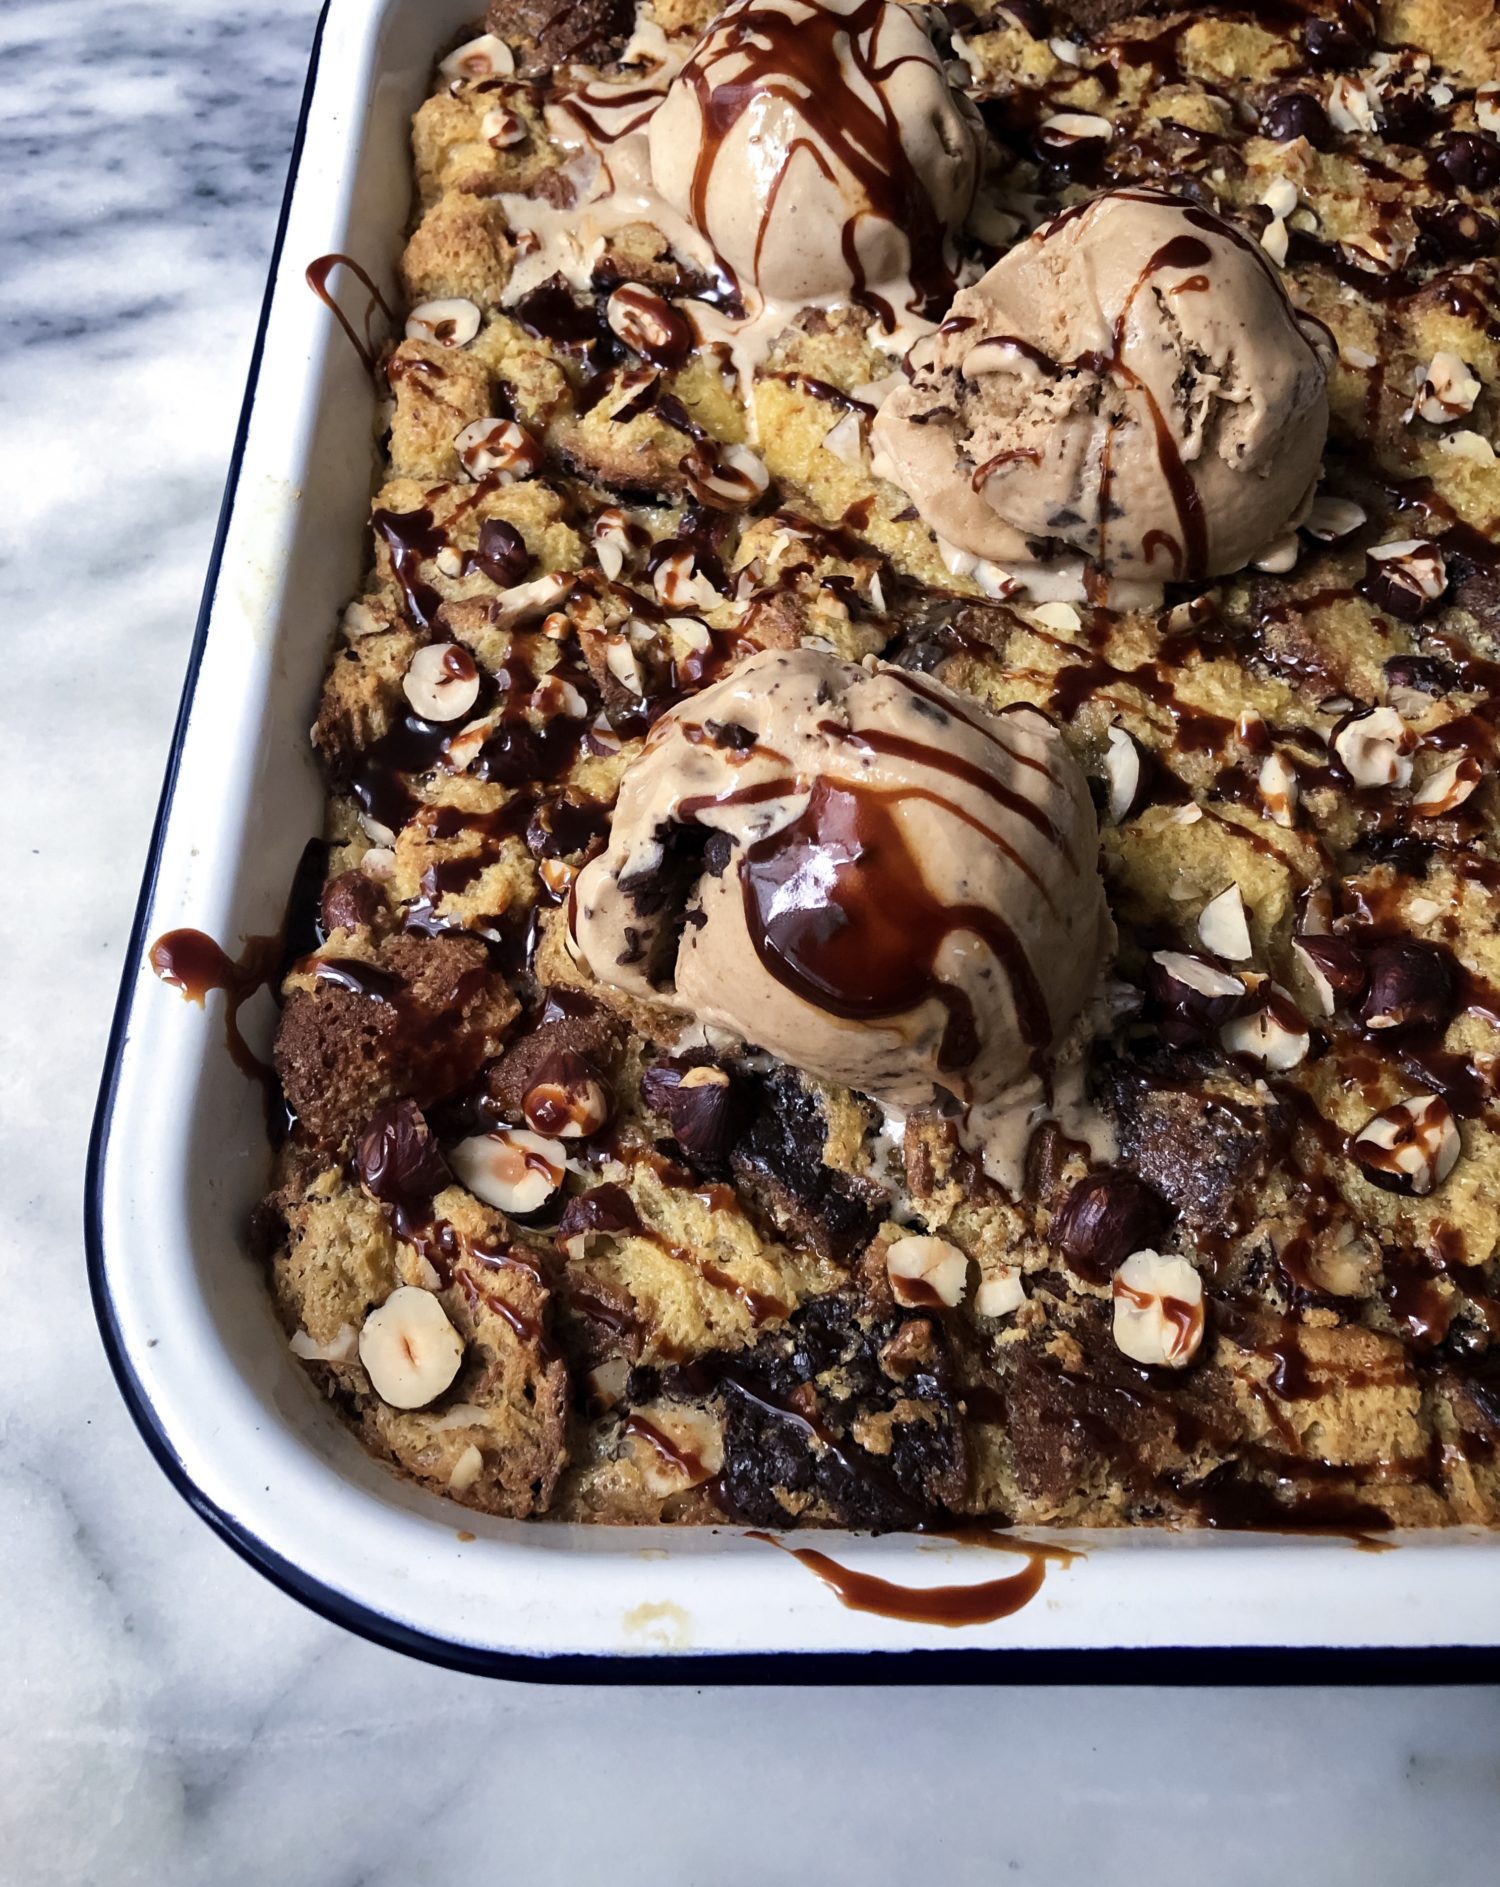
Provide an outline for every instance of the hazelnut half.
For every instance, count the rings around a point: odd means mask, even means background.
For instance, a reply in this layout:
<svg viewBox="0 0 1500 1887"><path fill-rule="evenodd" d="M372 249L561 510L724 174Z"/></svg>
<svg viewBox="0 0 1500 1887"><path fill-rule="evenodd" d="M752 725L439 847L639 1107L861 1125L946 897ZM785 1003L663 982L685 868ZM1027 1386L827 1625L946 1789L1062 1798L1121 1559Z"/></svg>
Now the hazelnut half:
<svg viewBox="0 0 1500 1887"><path fill-rule="evenodd" d="M1424 777L1413 792L1411 803L1414 811L1426 818L1441 817L1455 810L1473 794L1483 777L1482 765L1475 755L1466 753L1454 757Z"/></svg>
<svg viewBox="0 0 1500 1887"><path fill-rule="evenodd" d="M451 84L513 75L515 68L514 57L509 46L494 34L486 33L466 41L449 54L439 65L439 75Z"/></svg>
<svg viewBox="0 0 1500 1887"><path fill-rule="evenodd" d="M406 339L431 341L446 347L466 347L478 334L481 324L481 313L476 304L466 298L448 298L425 302L412 309L405 324Z"/></svg>
<svg viewBox="0 0 1500 1887"><path fill-rule="evenodd" d="M465 1345L434 1293L414 1286L400 1286L366 1318L358 1339L358 1354L378 1397L398 1409L418 1409L429 1404L452 1384L462 1361Z"/></svg>
<svg viewBox="0 0 1500 1887"><path fill-rule="evenodd" d="M561 1141L524 1129L506 1127L467 1138L452 1148L449 1159L457 1178L479 1199L512 1217L527 1217L545 1209L561 1186L566 1169L566 1151Z"/></svg>
<svg viewBox="0 0 1500 1887"><path fill-rule="evenodd" d="M1205 903L1198 920L1197 929L1200 942L1218 958L1243 962L1252 955L1252 943L1242 896L1237 885L1232 884Z"/></svg>
<svg viewBox="0 0 1500 1887"><path fill-rule="evenodd" d="M945 1239L927 1236L913 1236L895 1240L886 1250L886 1268L892 1292L898 1302L909 1307L956 1307L962 1300L967 1282L970 1259L960 1248Z"/></svg>
<svg viewBox="0 0 1500 1887"><path fill-rule="evenodd" d="M467 648L455 643L435 643L423 647L415 653L403 679L403 692L414 713L428 722L444 723L460 719L472 709L478 697L480 685L479 670Z"/></svg>
<svg viewBox="0 0 1500 1887"><path fill-rule="evenodd" d="M1286 1072L1304 1061L1310 1047L1310 1035L1288 993L1272 983L1263 1004L1244 1015L1232 1019L1221 1028L1220 1041L1227 1052L1257 1061L1272 1073Z"/></svg>
<svg viewBox="0 0 1500 1887"><path fill-rule="evenodd" d="M1371 547L1366 553L1367 569L1364 592L1377 607L1405 621L1415 622L1430 612L1447 588L1446 564L1438 545L1428 540L1399 540Z"/></svg>
<svg viewBox="0 0 1500 1887"><path fill-rule="evenodd" d="M1354 786L1369 789L1408 786L1412 772L1411 754L1416 744L1414 734L1393 708L1382 706L1345 717L1333 731L1332 747Z"/></svg>
<svg viewBox="0 0 1500 1887"><path fill-rule="evenodd" d="M1462 1149L1459 1131L1451 1109L1439 1095L1417 1095L1372 1117L1351 1141L1350 1152L1372 1182L1387 1189L1424 1197L1446 1178L1456 1163Z"/></svg>
<svg viewBox="0 0 1500 1887"><path fill-rule="evenodd" d="M1144 1365L1179 1369L1190 1363L1201 1345L1205 1321L1202 1279L1187 1259L1144 1249L1129 1255L1113 1279L1113 1340L1123 1354Z"/></svg>
<svg viewBox="0 0 1500 1887"><path fill-rule="evenodd" d="M535 438L515 419L491 417L470 422L454 437L453 444L466 477L475 481L484 479L501 486L533 476L541 467L543 454Z"/></svg>
<svg viewBox="0 0 1500 1887"><path fill-rule="evenodd" d="M529 1127L539 1134L560 1139L585 1138L602 1129L612 1113L609 1092L589 1064L573 1050L563 1050L547 1058L524 1097L521 1108Z"/></svg>

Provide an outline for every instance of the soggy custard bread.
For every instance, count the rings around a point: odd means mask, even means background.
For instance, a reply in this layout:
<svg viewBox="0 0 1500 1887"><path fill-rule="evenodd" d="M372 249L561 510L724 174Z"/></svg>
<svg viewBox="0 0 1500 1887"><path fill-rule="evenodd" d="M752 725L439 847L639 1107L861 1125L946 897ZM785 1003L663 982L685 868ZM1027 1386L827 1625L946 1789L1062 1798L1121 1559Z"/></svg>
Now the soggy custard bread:
<svg viewBox="0 0 1500 1887"><path fill-rule="evenodd" d="M289 1123L255 1230L290 1346L372 1451L425 1486L489 1514L639 1523L1421 1526L1500 1521L1500 556L1499 21L1485 0L1307 0L1279 8L1024 0L909 9L886 0L500 0L439 63L412 130L416 188L396 330L381 352L383 482L372 498L369 575L343 615L312 732L329 788L321 909L283 984L276 1064Z"/></svg>

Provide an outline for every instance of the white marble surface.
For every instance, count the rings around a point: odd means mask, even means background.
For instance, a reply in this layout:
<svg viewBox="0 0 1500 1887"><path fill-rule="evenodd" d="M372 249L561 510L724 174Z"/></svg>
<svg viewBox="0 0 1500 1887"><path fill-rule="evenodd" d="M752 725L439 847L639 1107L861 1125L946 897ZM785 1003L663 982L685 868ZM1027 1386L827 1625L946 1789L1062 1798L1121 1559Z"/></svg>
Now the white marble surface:
<svg viewBox="0 0 1500 1887"><path fill-rule="evenodd" d="M0 1034L0 1162L6 1205L0 1251L0 1882L5 1887L376 1883L914 1881L1262 1882L1492 1881L1500 1808L1500 1712L1489 1690L1338 1692L550 1691L451 1676L367 1646L316 1620L261 1582L189 1515L144 1453L117 1400L91 1323L83 1273L80 1196L86 1134L114 991L231 438L315 8L312 0L5 0L0 10L0 568L8 684L0 693L1 827L8 880Z"/></svg>

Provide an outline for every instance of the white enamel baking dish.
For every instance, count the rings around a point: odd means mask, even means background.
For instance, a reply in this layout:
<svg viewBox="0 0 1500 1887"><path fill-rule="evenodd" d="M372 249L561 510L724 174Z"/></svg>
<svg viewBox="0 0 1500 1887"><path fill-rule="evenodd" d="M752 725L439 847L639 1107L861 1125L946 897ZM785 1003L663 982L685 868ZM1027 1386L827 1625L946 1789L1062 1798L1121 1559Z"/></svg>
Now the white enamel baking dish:
<svg viewBox="0 0 1500 1887"><path fill-rule="evenodd" d="M399 1481L368 1457L332 1415L288 1350L243 1232L268 1166L260 1092L229 1061L215 995L206 1015L153 978L145 954L159 932L194 925L236 951L244 935L275 932L301 846L321 825L323 795L306 736L334 623L366 560L373 391L356 355L303 278L308 263L334 250L354 255L388 291L409 203L408 117L425 92L435 49L479 10L479 0L331 0L320 21L261 329L109 1052L89 1166L88 1251L100 1325L125 1397L156 1458L198 1512L266 1575L319 1611L381 1642L466 1669L551 1678L748 1679L1240 1678L1327 1675L1472 1679L1500 1672L1500 1536L1422 1535L1376 1555L1340 1539L1146 1531L1082 1536L1083 1558L1050 1568L1038 1596L1008 1619L956 1630L848 1609L797 1561L738 1531L646 1532L487 1521ZM995 1579L1021 1562L938 1540L808 1538L843 1563L915 1587ZM338 293L358 324L364 297L345 273Z"/></svg>

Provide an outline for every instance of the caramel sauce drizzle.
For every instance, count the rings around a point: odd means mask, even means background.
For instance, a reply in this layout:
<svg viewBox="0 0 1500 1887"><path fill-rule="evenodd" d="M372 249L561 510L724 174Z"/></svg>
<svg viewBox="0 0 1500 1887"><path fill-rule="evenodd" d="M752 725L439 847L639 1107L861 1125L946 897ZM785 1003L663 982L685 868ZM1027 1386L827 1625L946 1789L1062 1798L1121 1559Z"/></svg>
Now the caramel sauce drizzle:
<svg viewBox="0 0 1500 1887"><path fill-rule="evenodd" d="M183 928L164 933L153 943L147 956L151 968L161 981L181 991L183 998L205 1008L208 992L219 991L226 995L225 1022L227 1048L234 1065L248 1076L264 1084L275 1081L273 1071L246 1043L237 1020L244 1003L273 980L283 951L280 934L248 936L239 959L232 959L215 940L197 929Z"/></svg>
<svg viewBox="0 0 1500 1887"><path fill-rule="evenodd" d="M951 1537L1024 1556L1027 1564L1012 1575L966 1585L913 1587L849 1568L820 1549L791 1546L767 1532L748 1529L746 1537L777 1548L814 1574L849 1609L901 1621L960 1629L994 1622L1017 1613L1041 1591L1049 1560L1067 1565L1079 1555L1072 1549L1003 1539L986 1530L955 1529Z"/></svg>

